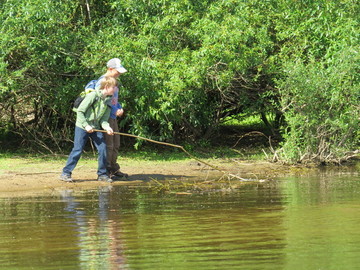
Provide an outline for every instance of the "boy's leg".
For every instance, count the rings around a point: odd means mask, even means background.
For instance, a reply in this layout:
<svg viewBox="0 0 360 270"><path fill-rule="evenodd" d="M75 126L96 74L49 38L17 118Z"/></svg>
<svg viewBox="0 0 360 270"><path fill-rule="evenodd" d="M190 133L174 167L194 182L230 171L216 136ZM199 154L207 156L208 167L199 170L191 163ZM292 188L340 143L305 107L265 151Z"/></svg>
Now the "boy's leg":
<svg viewBox="0 0 360 270"><path fill-rule="evenodd" d="M107 175L106 164L106 159L107 155L106 146L105 140L102 132L95 132L90 135L98 151L98 169L97 173L99 177L100 176Z"/></svg>
<svg viewBox="0 0 360 270"><path fill-rule="evenodd" d="M86 131L76 126L75 125L74 145L72 150L70 154L69 155L67 162L64 168L63 169L63 174L70 176L71 176L72 172L76 166L79 160L82 153L84 147L88 139L89 135Z"/></svg>

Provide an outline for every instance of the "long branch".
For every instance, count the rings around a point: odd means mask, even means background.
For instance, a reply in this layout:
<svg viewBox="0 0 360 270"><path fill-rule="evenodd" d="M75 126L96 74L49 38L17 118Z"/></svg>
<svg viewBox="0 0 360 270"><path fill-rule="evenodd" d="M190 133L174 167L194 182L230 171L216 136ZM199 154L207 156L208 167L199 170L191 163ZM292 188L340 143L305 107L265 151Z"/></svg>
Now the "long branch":
<svg viewBox="0 0 360 270"><path fill-rule="evenodd" d="M190 157L210 167L227 175L238 179L241 180L247 180L236 175L229 173L222 169L210 164L209 163L199 159L191 154L187 151L185 150L183 146L178 145L169 143L161 142L143 137L136 135L125 133L118 132L114 132L114 134L119 135L131 137L136 138L154 143L164 145L181 149L184 152ZM102 130L94 129L94 131L99 132L106 133L106 131Z"/></svg>

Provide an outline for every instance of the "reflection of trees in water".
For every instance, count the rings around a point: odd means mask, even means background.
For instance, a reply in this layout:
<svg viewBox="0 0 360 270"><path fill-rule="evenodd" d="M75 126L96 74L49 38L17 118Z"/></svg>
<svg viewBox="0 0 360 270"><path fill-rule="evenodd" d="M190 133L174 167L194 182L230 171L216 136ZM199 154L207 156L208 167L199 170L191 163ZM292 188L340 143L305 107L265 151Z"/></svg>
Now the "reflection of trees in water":
<svg viewBox="0 0 360 270"><path fill-rule="evenodd" d="M99 187L98 194L98 207L94 210L92 205L88 205L80 200L77 200L72 194L71 190L62 191L62 196L66 204L65 210L69 213L69 217L74 220L73 226L75 226L75 231L78 232L78 241L80 265L81 269L126 269L127 267L125 258L123 252L122 242L119 236L121 231L119 218L113 219L111 217L112 210L109 207L109 198L111 189L111 185L107 187Z"/></svg>
<svg viewBox="0 0 360 270"><path fill-rule="evenodd" d="M124 238L129 264L139 269L148 268L150 264L153 269L222 269L237 268L244 264L261 267L260 264L273 264L280 268L284 263L286 256L283 251L286 245L286 235L284 231L283 220L284 205L281 192L275 182L261 185L246 185L238 192L217 192L201 194L193 194L189 196L177 196L173 194L163 194L163 195L138 192L136 198L132 200L132 213L127 212L123 227L126 232Z"/></svg>

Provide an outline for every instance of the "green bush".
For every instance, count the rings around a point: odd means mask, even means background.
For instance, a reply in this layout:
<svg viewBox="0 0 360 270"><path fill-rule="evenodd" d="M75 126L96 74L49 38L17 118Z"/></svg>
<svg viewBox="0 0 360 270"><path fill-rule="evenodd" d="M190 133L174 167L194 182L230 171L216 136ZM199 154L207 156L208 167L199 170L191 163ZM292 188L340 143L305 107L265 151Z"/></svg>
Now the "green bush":
<svg viewBox="0 0 360 270"><path fill-rule="evenodd" d="M300 61L287 63L287 78L279 84L281 96L281 103L287 123L287 128L284 136L285 140L282 150L282 158L293 161L339 162L348 156L359 147L360 138L359 133L360 108L359 104L360 92L360 80L357 74L360 70L360 56L355 48L349 48L348 50L340 52L332 57L330 61L319 61L313 60L308 63L304 63Z"/></svg>
<svg viewBox="0 0 360 270"><path fill-rule="evenodd" d="M73 100L88 81L104 73L106 60L119 56L129 72L120 77L122 85L120 96L126 115L121 121L122 130L138 135L155 139L182 143L207 142L227 118L236 116L239 121L250 116L259 116L275 136L285 114L283 158L287 157L293 161L306 159L329 160L348 156L347 152L353 152L359 135L356 126L358 107L358 67L359 37L358 33L360 6L354 1L340 0L292 1L279 0L275 1L211 0L194 1L182 0L164 0L142 1L135 0L77 1L9 0L0 2L1 37L0 46L0 133L16 135L20 146L50 151L63 149L71 141L75 116L71 110Z"/></svg>

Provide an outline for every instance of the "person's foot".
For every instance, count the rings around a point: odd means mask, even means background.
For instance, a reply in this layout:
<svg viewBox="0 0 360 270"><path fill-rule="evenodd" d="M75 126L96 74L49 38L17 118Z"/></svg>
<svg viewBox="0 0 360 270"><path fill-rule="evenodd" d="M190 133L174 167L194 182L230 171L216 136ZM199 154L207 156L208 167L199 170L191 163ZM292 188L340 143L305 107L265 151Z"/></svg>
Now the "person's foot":
<svg viewBox="0 0 360 270"><path fill-rule="evenodd" d="M64 181L65 182L74 182L72 178L71 179L71 175L66 174L62 173L60 176L60 180Z"/></svg>
<svg viewBox="0 0 360 270"><path fill-rule="evenodd" d="M98 176L97 180L100 181L109 182L110 183L114 181L107 175L101 175L99 176Z"/></svg>
<svg viewBox="0 0 360 270"><path fill-rule="evenodd" d="M119 171L115 172L115 173L111 175L111 179L115 181L120 180L123 178L127 178L126 179L128 178L128 174L120 172L121 171Z"/></svg>

